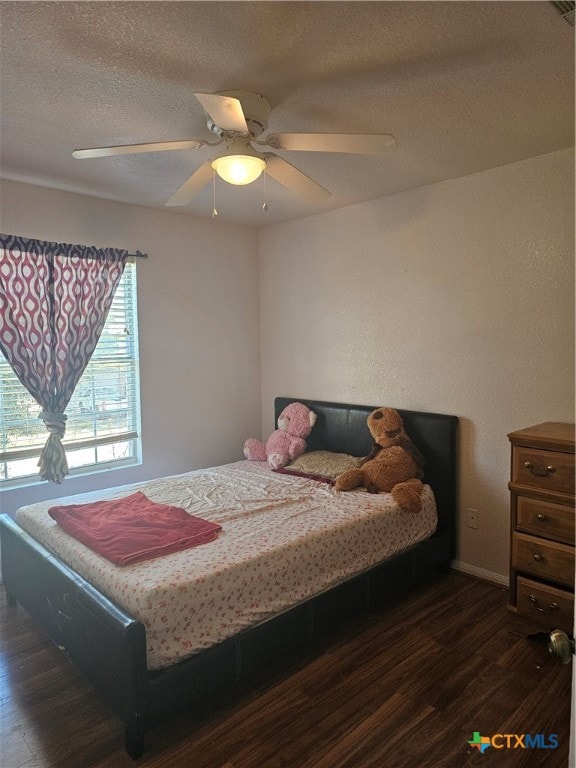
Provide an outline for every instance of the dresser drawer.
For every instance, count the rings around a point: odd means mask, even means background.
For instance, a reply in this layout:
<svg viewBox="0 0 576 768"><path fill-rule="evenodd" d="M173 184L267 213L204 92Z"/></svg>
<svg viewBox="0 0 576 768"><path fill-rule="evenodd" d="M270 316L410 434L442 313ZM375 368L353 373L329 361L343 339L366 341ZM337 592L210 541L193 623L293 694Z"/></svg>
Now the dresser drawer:
<svg viewBox="0 0 576 768"><path fill-rule="evenodd" d="M554 542L523 533L514 532L512 539L512 563L513 569L573 588L574 584L574 548L565 544Z"/></svg>
<svg viewBox="0 0 576 768"><path fill-rule="evenodd" d="M528 497L518 496L516 500L516 528L522 531L573 545L575 538L575 515L574 508Z"/></svg>
<svg viewBox="0 0 576 768"><path fill-rule="evenodd" d="M573 630L574 602L574 596L571 592L540 583L521 577L517 577L517 615L524 618L552 629L556 628L561 629L571 635Z"/></svg>
<svg viewBox="0 0 576 768"><path fill-rule="evenodd" d="M573 453L566 453L539 449L522 446L514 446L512 453L512 483L533 487L540 490L556 492L573 495L575 486L574 475L575 466Z"/></svg>

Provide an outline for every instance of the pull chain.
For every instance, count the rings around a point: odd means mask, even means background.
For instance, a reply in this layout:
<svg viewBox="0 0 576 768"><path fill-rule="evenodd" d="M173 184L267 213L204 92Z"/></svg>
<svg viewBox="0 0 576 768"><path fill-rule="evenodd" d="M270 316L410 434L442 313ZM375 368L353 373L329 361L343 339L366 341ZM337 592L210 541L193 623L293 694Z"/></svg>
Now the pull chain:
<svg viewBox="0 0 576 768"><path fill-rule="evenodd" d="M213 169L212 177L213 187L213 207L211 215L213 219L214 218L217 217L218 213L216 206L216 173Z"/></svg>
<svg viewBox="0 0 576 768"><path fill-rule="evenodd" d="M262 207L263 211L266 212L268 211L267 195L266 178L266 174L265 172L261 175L263 176L264 196L264 201Z"/></svg>

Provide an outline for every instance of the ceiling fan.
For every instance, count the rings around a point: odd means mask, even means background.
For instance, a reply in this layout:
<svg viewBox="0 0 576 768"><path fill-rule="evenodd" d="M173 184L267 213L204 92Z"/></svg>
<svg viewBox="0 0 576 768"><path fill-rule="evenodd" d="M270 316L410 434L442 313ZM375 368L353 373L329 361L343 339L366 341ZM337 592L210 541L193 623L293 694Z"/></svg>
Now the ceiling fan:
<svg viewBox="0 0 576 768"><path fill-rule="evenodd" d="M218 138L214 142L198 139L78 149L72 153L75 158L82 159L128 154L202 148L206 146L223 146L216 156L201 165L164 205L171 206L184 206L212 180L214 171L229 184L243 185L253 182L264 172L297 195L310 202L318 202L328 197L331 193L311 178L279 156L262 148L269 148L277 150L340 153L382 154L395 143L394 136L387 134L285 133L272 133L263 138L259 138L267 128L271 105L261 94L242 91L225 91L214 94L194 93L208 116L207 128Z"/></svg>

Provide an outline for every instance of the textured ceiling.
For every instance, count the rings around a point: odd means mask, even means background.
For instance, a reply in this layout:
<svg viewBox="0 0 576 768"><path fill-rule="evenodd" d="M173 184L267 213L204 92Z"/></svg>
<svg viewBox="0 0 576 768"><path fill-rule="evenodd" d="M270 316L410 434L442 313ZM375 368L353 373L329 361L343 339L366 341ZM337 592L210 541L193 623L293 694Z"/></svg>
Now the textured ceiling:
<svg viewBox="0 0 576 768"><path fill-rule="evenodd" d="M0 175L5 178L159 209L197 168L215 153L209 148L84 160L72 159L73 148L213 137L207 130L205 114L193 93L238 89L260 92L273 104L268 131L392 133L398 143L384 156L291 152L278 152L333 193L327 201L311 206L270 179L243 188L216 184L219 219L260 226L332 209L543 154L574 144L574 32L550 2L238 2L0 2ZM187 207L168 210L210 217L213 185L209 185ZM269 211L261 210L265 192Z"/></svg>

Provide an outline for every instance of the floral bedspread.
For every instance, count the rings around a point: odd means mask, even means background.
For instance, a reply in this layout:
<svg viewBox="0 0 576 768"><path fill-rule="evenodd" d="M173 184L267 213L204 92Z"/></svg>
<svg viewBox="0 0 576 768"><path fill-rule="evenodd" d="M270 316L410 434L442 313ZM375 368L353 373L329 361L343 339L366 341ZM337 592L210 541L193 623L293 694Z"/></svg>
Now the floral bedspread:
<svg viewBox="0 0 576 768"><path fill-rule="evenodd" d="M400 509L389 494L369 494L362 490L339 494L331 486L308 479L274 473L263 463L243 461L152 481L22 507L16 515L17 523L122 608L145 624L147 635L147 661L149 669L160 669L213 645L247 627L271 617L409 547L434 533L437 523L436 506L431 488L424 486L422 512L413 516ZM50 506L124 497L139 489L152 500L184 508L187 512L223 526L216 540L194 548L127 566L114 565L65 533L47 513Z"/></svg>

